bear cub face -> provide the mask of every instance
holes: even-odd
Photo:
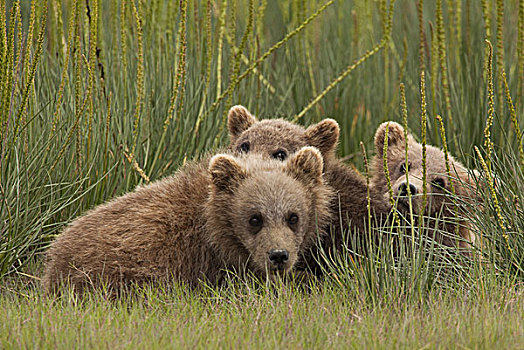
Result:
[[[238,105],[231,108],[228,115],[228,127],[231,143],[230,147],[234,152],[243,153],[252,153],[261,154],[277,160],[284,160],[299,149],[305,146],[313,146],[320,150],[323,156],[325,161],[333,159],[340,132],[338,123],[332,119],[325,119],[318,123],[306,128],[281,119],[269,119],[258,121],[244,106]]]
[[[324,185],[322,178],[323,160],[319,151],[312,147],[304,147],[284,162],[264,159],[260,156],[254,155],[236,158],[229,155],[217,155],[211,159],[209,168],[212,180],[210,200],[206,208],[207,223],[211,244],[216,247],[224,261],[238,268],[246,268],[260,275],[272,276],[278,273],[286,273],[292,269],[302,252],[314,243],[317,236],[317,223],[328,219],[330,215],[328,207],[331,196],[329,188]]]
[[[414,140],[413,136],[408,133],[408,163],[406,168],[405,140],[404,129],[400,124],[393,122],[385,122],[379,126],[375,135],[376,156],[373,162],[373,169],[372,186],[380,190],[384,195],[384,200],[389,200],[388,188],[383,168],[383,154],[386,129],[389,123],[387,155],[389,171],[394,198],[398,201],[398,209],[405,214],[409,214],[409,202],[407,176],[409,180],[409,190],[412,196],[412,207],[414,214],[420,214],[423,202],[423,186],[422,145]],[[464,166],[453,157],[449,156],[450,176],[447,175],[445,156],[442,150],[432,146],[426,145],[427,156],[426,160],[427,177],[426,181],[427,203],[425,215],[435,217],[442,211],[447,217],[451,208],[451,202],[445,198],[451,191],[451,181],[453,181],[454,188],[457,195],[465,197],[472,197],[473,182]]]

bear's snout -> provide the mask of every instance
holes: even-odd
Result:
[[[402,211],[408,211],[412,209],[414,213],[418,214],[422,204],[422,196],[419,195],[422,194],[424,186],[418,174],[410,174],[409,181],[409,188],[408,186],[408,182],[405,177],[400,178],[392,185],[393,189],[394,195],[399,205],[399,209]],[[412,198],[408,198],[410,193],[411,197]],[[389,195],[387,198],[389,199]]]
[[[269,259],[272,265],[276,267],[276,268],[280,270],[284,270],[285,266],[289,259],[289,254],[287,250],[285,249],[273,249],[269,251]]]
[[[403,182],[399,185],[398,190],[398,195],[401,196],[408,196],[408,189],[407,182]],[[409,184],[409,188],[411,195],[414,195],[418,193],[418,190],[416,186],[412,184]]]

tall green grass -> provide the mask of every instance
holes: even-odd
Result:
[[[0,5],[0,158],[0,278],[16,275],[29,261],[39,261],[45,248],[66,224],[92,207],[122,193],[176,171],[185,162],[226,144],[225,115],[232,104],[242,103],[261,117],[285,117],[307,125],[328,116],[337,119],[342,129],[339,155],[364,170],[360,142],[371,158],[374,129],[385,120],[402,120],[422,142],[445,147],[467,165],[483,171],[495,186],[478,178],[481,200],[469,205],[468,219],[479,234],[478,260],[454,256],[424,238],[423,227],[396,228],[394,234],[411,236],[415,247],[397,257],[386,237],[369,259],[342,253],[326,272],[347,289],[362,293],[376,304],[382,299],[423,301],[434,290],[461,289],[482,290],[499,278],[511,282],[522,281],[524,268],[522,142],[524,35],[523,1],[444,2],[380,1],[233,1],[78,1],[21,2],[1,0]],[[391,227],[377,228],[383,237],[391,235]],[[492,60],[484,40],[488,38],[493,48]],[[443,116],[440,129],[437,115]]]

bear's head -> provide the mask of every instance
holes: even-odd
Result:
[[[386,129],[388,129],[387,162],[394,198],[398,204],[398,209],[405,214],[409,214],[409,191],[411,196],[413,214],[420,214],[423,203],[423,186],[422,145],[414,140],[412,135],[408,133],[408,162],[406,167],[406,147],[405,130],[401,125],[395,122],[385,122],[378,127],[375,136],[376,155],[373,161],[373,175],[371,181],[373,188],[379,190],[384,196],[384,200],[389,200],[389,193],[383,165],[383,155]],[[470,171],[458,161],[449,155],[450,174],[448,176],[444,151],[433,146],[426,145],[427,154],[426,163],[427,176],[426,180],[427,202],[424,214],[430,217],[436,217],[440,215],[449,217],[454,216],[454,211],[455,206],[449,196],[452,190],[451,181],[456,194],[466,200],[474,200],[476,196],[475,182]],[[465,238],[469,238],[466,229],[460,234]]]
[[[291,270],[301,254],[317,240],[319,224],[330,219],[329,204],[333,193],[324,183],[322,176],[323,160],[319,151],[312,147],[304,147],[292,155],[284,162],[264,158],[260,155],[255,155],[236,157],[226,154],[220,154],[213,157],[208,167],[211,177],[210,199],[206,205],[206,219],[210,242],[228,266],[241,269],[246,268],[262,276],[272,276],[278,273],[285,273]]]
[[[248,153],[255,153],[279,160],[284,160],[299,149],[305,146],[312,146],[317,148],[322,154],[325,161],[327,161],[334,157],[339,137],[339,127],[337,122],[332,119],[325,119],[318,123],[306,128],[281,119],[267,119],[259,121],[243,106],[238,105],[231,108],[228,115],[228,127],[230,139],[230,148],[233,152]]]

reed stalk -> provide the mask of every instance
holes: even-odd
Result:
[[[447,60],[446,55],[447,48],[446,47],[446,37],[444,25],[444,21],[442,11],[442,0],[437,0],[436,4],[437,8],[436,20],[438,49],[439,63],[441,74],[441,82],[444,95],[446,110],[446,115],[452,134],[455,131],[453,118],[452,115],[450,92],[448,76]]]
[[[359,22],[358,20],[359,18],[356,10],[352,10],[351,14],[353,23],[353,30],[351,43],[352,51],[351,49],[352,55],[352,57],[358,57],[359,55],[359,41],[360,37],[359,32]],[[313,94],[316,95],[316,93]]]
[[[127,0],[120,0],[120,34],[121,54],[120,56],[122,72],[123,77],[127,77],[127,33],[126,10],[126,6]]]
[[[491,129],[493,122],[495,109],[494,111],[494,107],[493,74],[492,66],[493,48],[491,43],[487,39],[486,41],[488,48],[487,70],[488,86],[488,107],[487,118],[485,127],[484,132],[484,144],[486,151],[486,162],[487,166],[491,169],[491,156],[493,148],[493,143],[491,139]]]
[[[456,30],[455,29],[456,41],[456,52],[457,56],[456,65],[460,65],[459,59],[460,59],[459,55],[462,50],[462,5],[463,1],[461,0],[456,0],[455,3],[456,4],[454,14],[454,23]]]
[[[186,79],[186,61],[187,39],[187,8],[188,4],[187,0],[182,0],[180,3],[180,9],[181,19],[179,36],[180,40],[179,53],[179,65],[177,70],[179,89],[178,98],[178,102],[177,111],[174,122],[177,122],[183,108],[184,99],[185,95]],[[178,127],[178,123],[176,126]]]
[[[438,43],[436,31],[430,21],[431,43],[430,71],[431,89],[432,115],[435,116],[437,115],[437,101],[438,79],[438,61],[439,63],[438,54]]]
[[[86,149],[86,158],[89,159],[92,135],[92,127],[94,112],[94,102],[95,96],[94,92],[95,88],[95,83],[96,61],[97,57],[96,53],[97,47],[98,21],[98,16],[99,0],[93,0],[90,2],[91,6],[90,10],[89,27],[89,72],[88,91],[89,97],[88,120],[88,124],[87,129],[88,129]]]
[[[396,224],[400,227],[400,219],[397,212],[396,207],[396,202],[394,196],[389,169],[388,160],[388,150],[389,128],[389,122],[386,126],[384,138],[383,155],[383,170],[387,185],[389,197],[389,201],[391,206],[393,210],[393,219]]]
[[[221,95],[222,75],[222,61],[223,41],[225,29],[226,24],[225,23],[227,11],[227,0],[223,0],[221,7],[221,11],[219,19],[218,39],[217,66],[217,90],[216,95],[219,96]]]
[[[519,159],[522,167],[524,170],[524,152],[522,135],[520,127],[518,121],[515,108],[512,100],[511,95],[506,77],[506,74],[503,70],[502,74],[502,78],[504,83],[504,87],[506,98],[507,105],[510,112],[510,118],[515,131],[516,136],[518,145]]]
[[[123,153],[128,162],[132,165],[132,167],[139,175],[145,182],[146,184],[150,183],[150,179],[145,172],[140,166],[136,160],[136,157],[131,153],[127,147],[126,147]]]
[[[141,6],[141,2],[139,1],[136,7],[133,1],[132,4],[132,8],[136,23],[137,34],[137,76],[136,93],[137,97],[136,99],[134,119],[133,135],[132,148],[131,153],[135,156],[137,142],[138,138],[141,115],[142,101],[144,97],[144,67],[143,44],[142,40],[143,32]]]
[[[517,45],[518,49],[518,95],[517,104],[521,105],[524,101],[524,0],[519,1],[518,26],[518,41]]]
[[[490,194],[496,213],[497,222],[502,232],[503,237],[505,240],[507,247],[511,254],[513,254],[513,250],[509,242],[509,237],[506,228],[500,205],[498,198],[496,194],[494,182],[492,173],[491,168],[484,159],[477,146],[474,147],[474,148],[483,169],[486,175],[486,181],[487,179]]]
[[[406,184],[408,196],[409,207],[410,223],[412,239],[412,248],[414,252],[415,236],[415,228],[414,221],[413,208],[412,195],[409,182],[409,174],[410,164],[409,159],[408,124],[408,115],[406,99],[405,90],[405,86],[402,82],[400,85],[400,98],[401,112],[404,130],[405,154],[405,168]]]
[[[405,36],[402,42],[403,48],[403,52],[399,68],[398,79],[398,83],[400,84],[403,80],[406,69],[406,68],[408,61],[408,45],[406,37]]]
[[[7,32],[7,26],[6,13],[5,6],[6,8],[5,0],[1,0],[0,3],[0,107],[3,109],[0,112],[0,126],[2,131],[5,127],[7,134],[7,127],[8,122],[3,103],[5,102],[3,97],[4,91],[4,82],[8,79],[7,75],[7,71],[8,63],[7,65],[8,55]]]
[[[83,9],[82,2],[79,2],[77,6],[76,17],[77,15],[76,25],[74,47],[74,60],[73,64],[75,95],[75,111],[78,115],[78,123],[80,123],[85,105],[82,101],[82,78],[84,75],[82,72],[82,51],[81,30],[82,26],[81,22]],[[82,146],[81,127],[74,127],[75,133],[75,157],[74,157],[76,164],[77,175],[81,173],[82,159],[82,154],[81,150]],[[86,98],[83,102],[87,102]]]
[[[104,159],[104,173],[107,172],[108,159],[109,147],[109,138],[111,123],[111,108],[112,94],[110,91],[108,98],[107,97],[106,112],[106,126],[104,144],[104,151],[103,155]]]
[[[269,0],[260,0],[259,2],[260,4],[257,11],[257,23],[256,25],[257,35],[260,39],[264,37],[263,29],[264,19],[264,15],[265,17],[268,1]]]
[[[496,0],[496,19],[497,23],[496,28],[497,51],[496,54],[497,76],[497,110],[498,115],[503,116],[504,99],[504,95],[503,80],[502,76],[504,69],[504,46],[503,37],[504,15],[504,0]]]
[[[471,0],[466,0],[465,3],[465,33],[464,40],[466,49],[466,53],[468,57],[471,57],[471,4]]]
[[[491,41],[491,19],[492,15],[491,8],[491,0],[481,0],[483,19],[484,17],[484,22],[485,40]],[[487,73],[487,61],[485,61],[484,64],[483,71]],[[489,49],[487,46],[486,49],[485,56],[487,57],[489,53],[488,51]],[[488,77],[486,75],[483,80],[487,81]]]
[[[313,95],[316,96],[318,95],[316,79],[313,70],[313,60],[311,56],[311,52],[310,41],[307,35],[306,34],[304,41],[305,41],[304,48],[304,55],[306,60],[307,74],[308,74]],[[356,40],[356,44],[354,47],[354,52],[358,52],[358,40]],[[317,108],[318,112],[320,117],[320,108]]]
[[[10,11],[9,25],[9,29],[7,33],[6,52],[7,53],[4,59],[3,75],[4,79],[0,82],[1,86],[0,89],[2,92],[0,101],[2,109],[1,113],[5,116],[1,119],[8,120],[10,113],[11,92],[13,88],[15,54],[16,50],[15,43],[16,23],[17,13],[20,5],[18,1],[15,1]]]
[[[229,26],[229,34],[232,38],[234,43],[236,40],[236,30],[237,32],[236,23],[237,22],[236,15],[236,7],[237,1],[233,1],[230,2],[228,19],[229,18],[231,19],[227,22],[228,26],[227,25],[226,30]],[[232,83],[234,82],[234,72],[235,66],[236,56],[233,49],[231,47],[229,54],[229,63],[228,70],[229,82]],[[229,101],[232,96],[232,91],[228,92],[228,97],[226,101]],[[229,106],[226,102],[225,112],[226,114]],[[219,125],[222,126],[222,124]]]
[[[445,158],[446,172],[447,177],[449,181],[452,196],[455,198],[456,194],[454,182],[453,177],[451,173],[450,162],[450,158],[447,144],[446,135],[446,131],[441,116],[437,115],[436,117],[440,131],[444,154]],[[458,239],[460,227],[460,223],[455,224],[455,233]],[[455,215],[458,215],[458,205],[454,198],[454,203]]]
[[[423,192],[421,213],[424,213],[425,209],[427,205],[427,146],[427,114],[425,78],[425,72],[421,70],[420,77],[421,115],[421,133],[422,155],[422,172]]]
[[[421,72],[425,70],[425,36],[423,18],[424,18],[423,5],[423,0],[419,0],[418,3],[417,9],[419,25],[419,69]]]
[[[363,158],[365,171],[366,183],[367,192],[366,190],[367,203],[368,223],[368,229],[371,229],[371,218],[372,220],[371,212],[371,208],[370,187],[370,182],[369,165],[367,156],[364,144],[361,140],[359,144],[360,146],[361,151]]]
[[[485,36],[487,40],[491,40],[491,16],[492,18],[491,11],[491,0],[481,0],[482,11],[484,20],[484,24]]]
[[[17,5],[16,17],[17,29],[17,33],[15,36],[18,41],[18,48],[13,47],[15,54],[13,65],[13,80],[11,90],[11,95],[9,98],[9,107],[8,118],[10,117],[15,100],[14,95],[16,92],[20,92],[19,84],[18,83],[18,79],[22,79],[23,72],[20,70],[23,69],[23,61],[25,49],[29,49],[30,48],[25,41],[22,28],[22,22],[21,7]],[[20,124],[24,126],[26,122],[25,117],[26,113],[22,113]],[[27,133],[25,127],[22,132],[25,135],[24,140],[24,144],[27,140]]]
[[[443,150],[445,158],[446,174],[449,180],[452,194],[455,195],[456,193],[453,179],[451,175],[451,172],[448,147],[446,137],[446,132],[441,115],[437,115],[436,118],[440,132],[440,134],[442,142]]]
[[[35,28],[36,10],[36,0],[32,0],[31,3],[30,15],[28,25],[26,43],[26,47],[24,61],[24,67],[23,71],[27,74],[30,70],[31,56],[31,48],[33,44],[33,37]],[[23,82],[27,84],[27,81]]]

